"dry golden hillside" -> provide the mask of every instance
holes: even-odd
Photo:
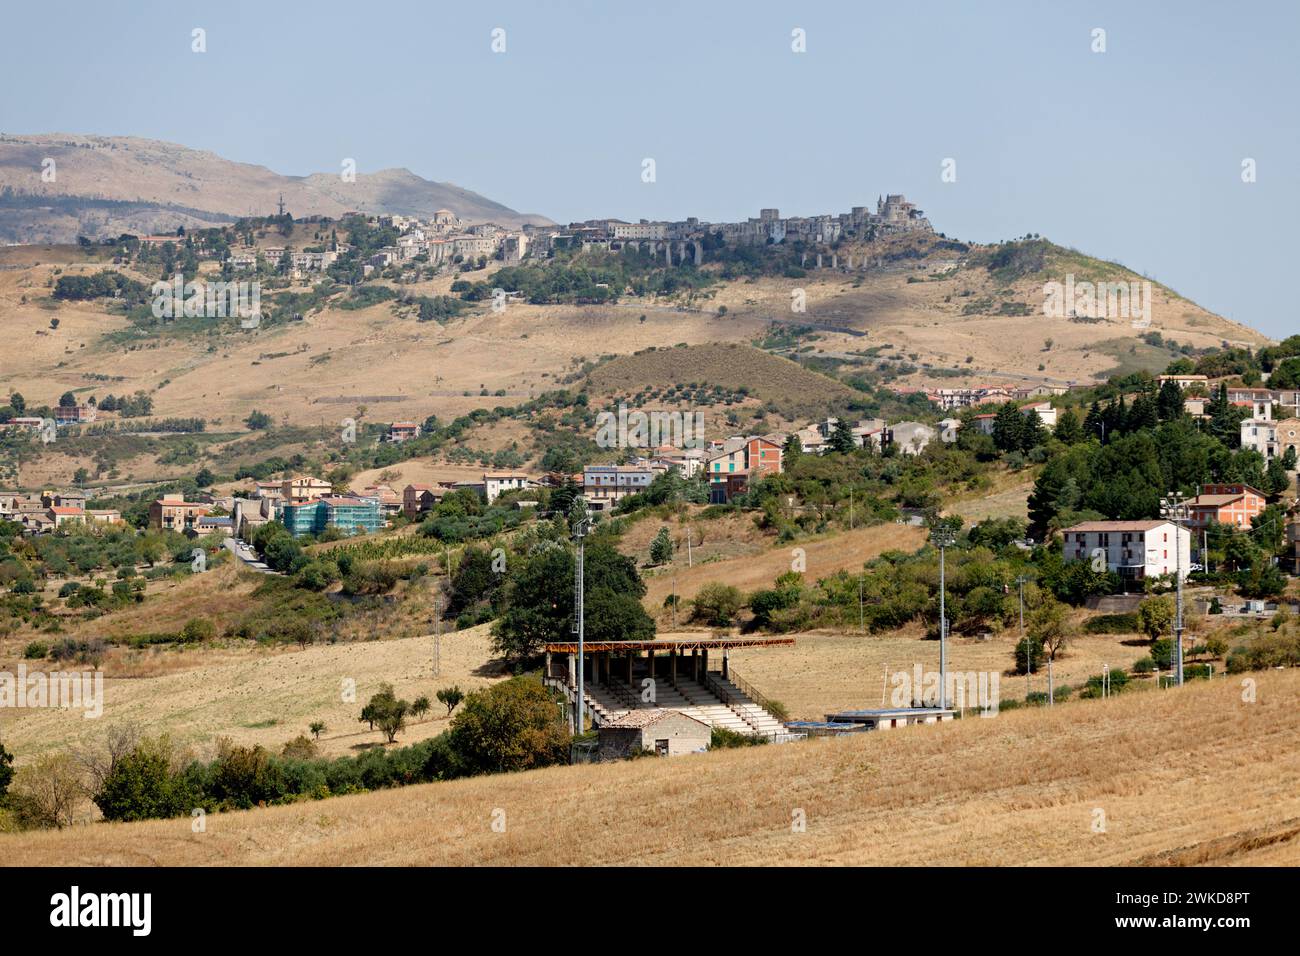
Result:
[[[1257,703],[1244,703],[1238,678],[1195,683],[1180,691],[1132,693],[1105,701],[1067,703],[1050,710],[1004,712],[996,717],[821,741],[616,764],[564,767],[445,783],[211,817],[203,834],[192,833],[189,819],[110,825],[0,837],[1,859],[10,864],[155,865],[837,865],[1294,865],[1300,862],[1300,753],[1293,744],[1300,727],[1300,672],[1259,673]],[[491,826],[504,813],[505,833]]]

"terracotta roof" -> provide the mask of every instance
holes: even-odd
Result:
[[[1151,519],[1149,520],[1125,521],[1096,521],[1086,522],[1064,529],[1062,533],[1088,532],[1133,531],[1146,531],[1171,522],[1161,519]]]
[[[1218,494],[1200,495],[1189,503],[1189,507],[1219,507],[1244,499],[1244,493],[1238,493],[1236,494]]]
[[[708,724],[678,710],[663,708],[647,708],[630,711],[626,714],[603,726],[614,728],[643,728],[651,725],[669,716],[681,716],[700,724],[707,729]]]

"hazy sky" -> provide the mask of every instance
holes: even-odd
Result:
[[[173,141],[293,175],[336,170],[351,156],[362,173],[395,166],[467,187],[515,208],[565,221],[592,217],[742,219],[769,205],[791,214],[846,211],[887,191],[904,193],[926,210],[937,230],[966,240],[991,241],[1034,232],[1149,274],[1209,308],[1279,337],[1300,331],[1292,289],[1300,208],[1298,3],[1119,2],[689,2],[385,2],[221,2],[7,4],[0,20],[0,131],[135,135]],[[207,30],[207,53],[190,51],[194,27]],[[806,53],[791,52],[793,29],[806,30]],[[1257,161],[1257,182],[1242,183],[1244,158]],[[945,158],[956,159],[956,183],[939,178]],[[645,157],[656,161],[657,182],[641,182]],[[505,29],[506,53],[493,53],[491,31]],[[1105,29],[1105,53],[1092,52],[1094,28]]]

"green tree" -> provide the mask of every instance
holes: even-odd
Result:
[[[398,733],[406,728],[405,718],[411,711],[411,704],[405,700],[397,698],[391,684],[382,683],[378,692],[369,701],[363,711],[363,715],[368,711],[373,722],[372,727],[377,725],[389,743],[393,743]]]
[[[1137,612],[1137,622],[1139,631],[1147,636],[1149,640],[1154,641],[1171,629],[1176,610],[1167,595],[1142,600]]]
[[[1056,438],[1065,444],[1072,445],[1082,440],[1084,436],[1079,418],[1074,409],[1066,409],[1058,418],[1054,434]]]
[[[668,527],[664,526],[657,533],[650,546],[650,553],[651,561],[658,566],[668,563],[673,558],[673,545]]]
[[[184,816],[202,802],[185,785],[175,766],[175,757],[168,737],[162,736],[151,740],[143,740],[132,750],[113,763],[99,788],[91,798],[105,818],[114,821],[132,821],[136,819],[159,819]]]
[[[0,800],[4,797],[7,792],[13,777],[13,755],[8,752],[1,742],[0,744]]]
[[[455,708],[464,700],[465,696],[457,684],[451,687],[438,690],[435,695],[436,699],[447,708],[447,716],[450,717]]]
[[[744,602],[741,592],[735,587],[717,582],[710,582],[701,587],[693,601],[692,617],[710,626],[723,627],[731,625]]]
[[[856,450],[857,446],[853,436],[851,423],[845,418],[841,417],[838,420],[827,441],[827,450],[842,454],[851,454]]]
[[[516,771],[567,762],[570,736],[556,700],[536,677],[520,676],[472,693],[467,697],[461,710],[451,721],[449,744],[459,761],[469,773],[492,773]]]

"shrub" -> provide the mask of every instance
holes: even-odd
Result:
[[[281,756],[288,759],[301,761],[315,758],[319,751],[314,741],[305,735],[301,734],[299,736],[285,743],[281,751]]]
[[[453,719],[448,742],[456,762],[468,773],[506,772],[567,762],[570,736],[551,694],[535,676],[520,676],[469,694],[460,712]]]
[[[216,637],[216,628],[210,620],[196,618],[188,620],[179,633],[177,639],[183,643],[196,643],[211,640]]]
[[[1137,633],[1139,629],[1136,611],[1131,613],[1107,614],[1099,615],[1088,620],[1084,627],[1085,633],[1096,634],[1112,634]]]
[[[30,660],[43,659],[48,655],[49,649],[48,643],[41,641],[32,641],[27,644],[24,649],[24,658]]]
[[[710,626],[717,627],[727,627],[733,622],[743,603],[742,594],[736,587],[715,582],[710,582],[702,587],[693,601],[692,617]]]
[[[711,729],[710,744],[711,749],[726,749],[762,745],[768,743],[768,738],[755,734],[745,734],[716,726]]]
[[[1150,674],[1156,669],[1156,662],[1149,656],[1135,662],[1132,668],[1133,674]]]

